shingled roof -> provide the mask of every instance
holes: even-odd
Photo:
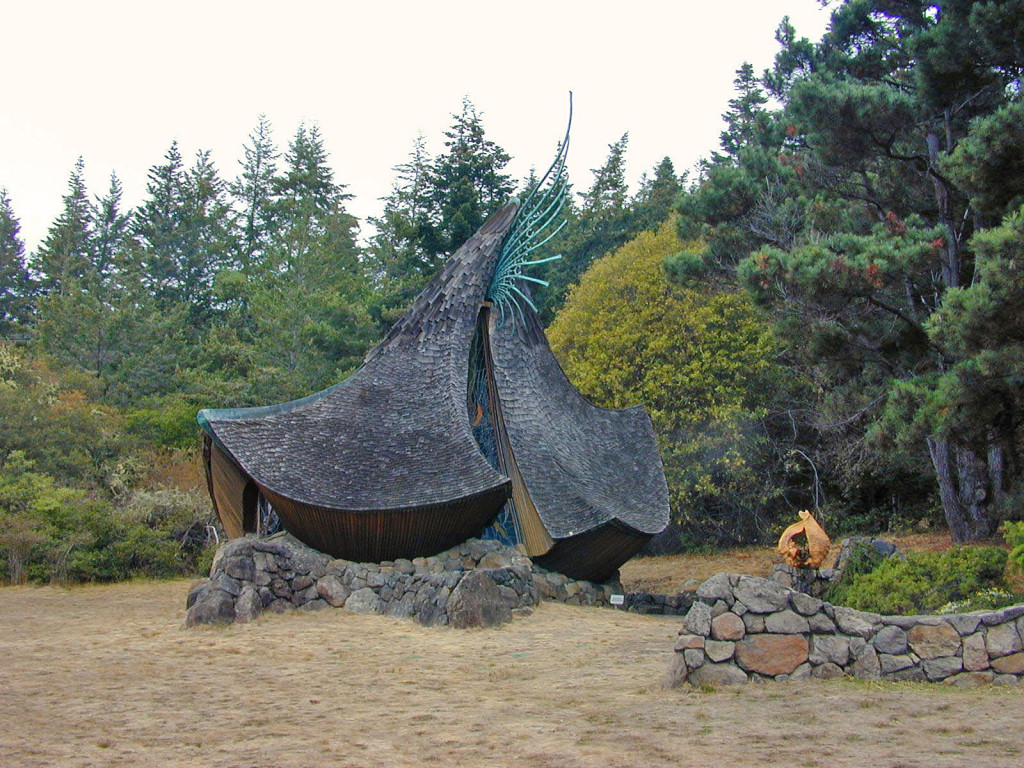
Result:
[[[535,313],[528,307],[502,317],[488,309],[487,289],[519,207],[510,202],[461,247],[354,374],[340,384],[300,401],[262,408],[203,410],[198,418],[207,435],[207,467],[211,493],[230,536],[253,529],[252,507],[260,494],[272,504],[287,529],[312,546],[348,560],[380,560],[433,554],[481,532],[507,503],[534,533],[524,542],[531,554],[576,577],[604,579],[668,523],[668,496],[653,430],[643,407],[609,411],[588,404],[570,384],[550,351]],[[488,375],[502,461],[488,461],[474,437],[467,401],[471,347],[480,332],[488,345]]]

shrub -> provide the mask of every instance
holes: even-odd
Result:
[[[909,614],[934,612],[948,603],[966,600],[986,589],[1002,587],[1008,553],[996,547],[976,547],[964,546],[941,553],[925,552],[907,554],[905,559],[887,558],[872,570],[852,577],[845,589],[842,604],[858,609],[886,614]]]
[[[1016,522],[1007,521],[1002,524],[1001,530],[1005,540],[1011,548],[1009,556],[1010,560],[1019,568],[1024,570],[1024,521]]]

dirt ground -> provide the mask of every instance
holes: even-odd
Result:
[[[956,689],[939,685],[820,681],[700,690],[661,688],[679,620],[549,604],[498,629],[462,631],[421,627],[414,622],[331,610],[315,614],[269,615],[250,625],[184,630],[185,581],[77,587],[0,588],[0,766],[549,766],[882,766],[1024,766],[1024,742],[1020,735],[1024,688]]]

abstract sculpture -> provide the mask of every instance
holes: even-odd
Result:
[[[603,581],[668,523],[668,494],[654,432],[645,409],[605,410],[591,405],[573,388],[550,351],[527,288],[530,254],[549,238],[565,200],[567,139],[551,168],[522,206],[514,200],[491,217],[455,254],[353,375],[339,384],[301,400],[267,407],[200,411],[208,485],[225,530],[231,538],[256,530],[260,507],[270,504],[287,530],[312,547],[349,560],[371,562],[430,555],[481,534],[520,545],[541,565],[577,578]]]

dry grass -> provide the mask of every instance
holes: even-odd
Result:
[[[661,689],[678,620],[550,604],[497,630],[458,631],[336,610],[310,615],[268,616],[253,625],[183,630],[185,581],[64,588],[0,588],[0,766],[124,766],[147,765],[250,766],[718,766],[793,765],[816,766],[1020,766],[1024,761],[1019,729],[1024,690],[995,688],[966,690],[911,684],[863,684],[839,681],[749,686],[705,692]]]

